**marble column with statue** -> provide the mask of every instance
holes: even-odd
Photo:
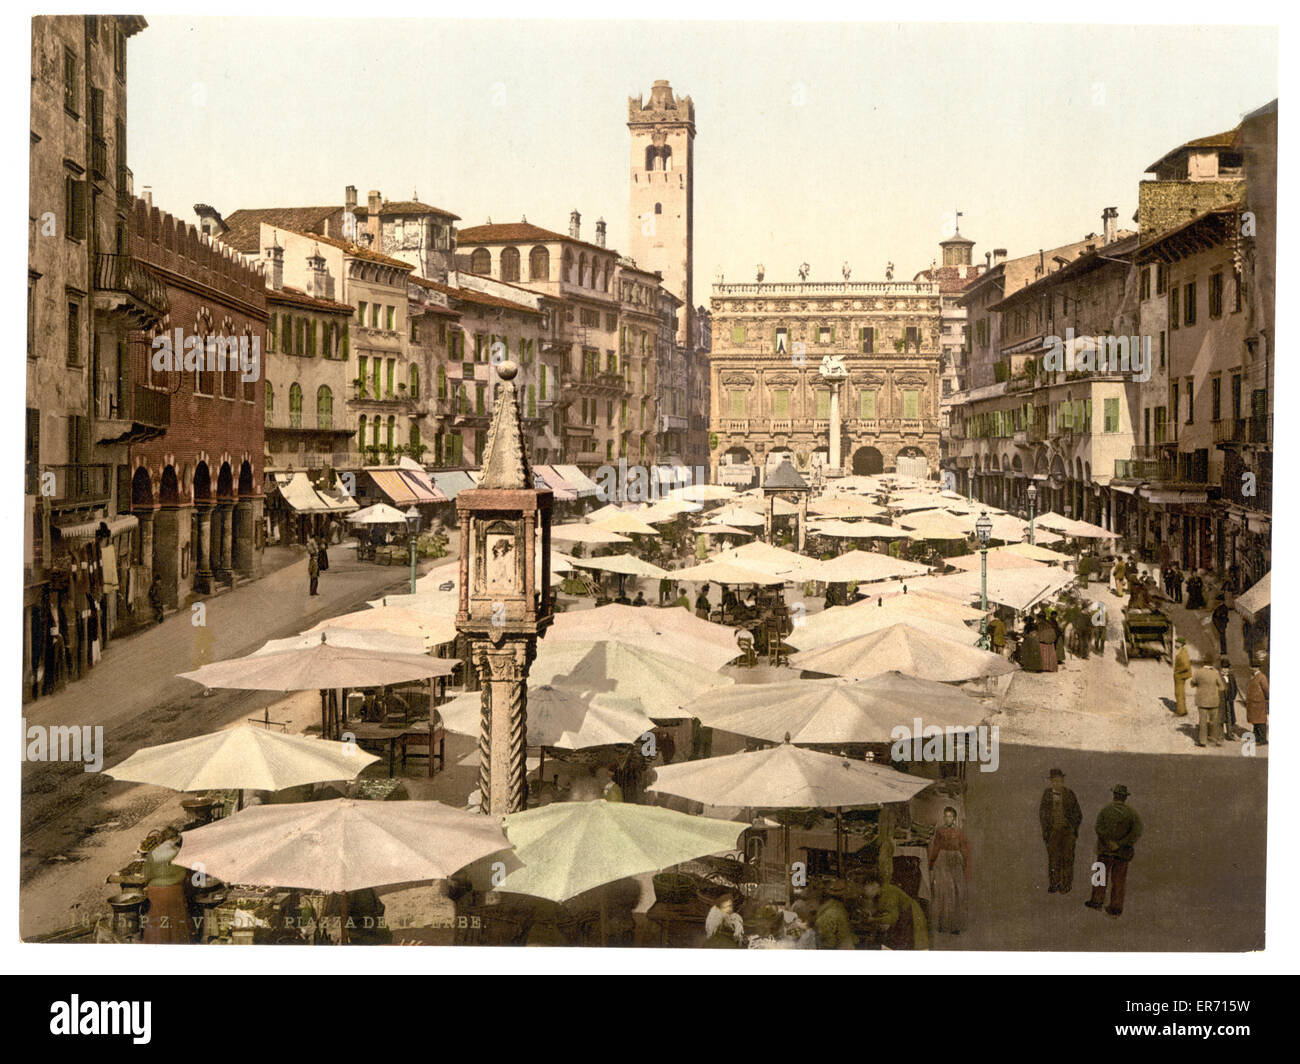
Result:
[[[550,528],[553,492],[536,488],[521,423],[516,385],[517,365],[508,359],[495,367],[501,384],[483,453],[482,475],[476,488],[460,492],[456,499],[461,535],[458,630],[464,636],[481,686],[479,786],[482,812],[500,816],[526,808],[526,761],[527,677],[539,637],[553,618],[550,602]]]

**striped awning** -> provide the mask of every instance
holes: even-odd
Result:
[[[65,526],[54,525],[63,541],[93,539],[102,521],[107,525],[111,537],[138,527],[138,519],[133,515],[119,515],[114,517],[93,520]]]
[[[553,493],[555,501],[574,501],[579,497],[575,488],[551,465],[534,465],[533,470],[535,474]]]
[[[392,505],[399,507],[448,501],[448,497],[427,479],[427,475],[411,470],[378,470],[372,469],[367,471],[377,489],[385,496]]]

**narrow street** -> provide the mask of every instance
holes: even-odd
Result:
[[[140,747],[170,742],[215,730],[276,705],[273,718],[282,720],[285,704],[308,714],[319,711],[314,691],[286,697],[272,692],[221,690],[206,695],[196,684],[175,675],[208,662],[247,654],[271,639],[293,635],[326,618],[343,614],[386,592],[406,593],[408,569],[357,562],[352,547],[333,548],[330,569],[321,578],[316,602],[309,597],[305,553],[260,579],[206,601],[206,626],[193,626],[189,609],[167,617],[161,625],[113,643],[92,673],[63,691],[25,706],[26,725],[87,725],[104,727],[104,767],[115,765]],[[41,897],[46,875],[68,872],[87,856],[80,848],[100,845],[94,827],[107,822],[136,835],[131,825],[147,818],[172,792],[116,782],[102,773],[85,772],[80,763],[24,763],[23,768],[21,879],[27,898]],[[29,930],[30,905],[24,905],[24,934],[55,929],[67,912],[54,913],[41,904],[50,919]],[[454,550],[449,557],[422,564],[420,571],[454,563]]]

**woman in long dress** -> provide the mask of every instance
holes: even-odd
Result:
[[[968,918],[968,892],[971,864],[971,847],[968,839],[956,824],[956,809],[948,806],[944,811],[944,825],[936,829],[929,848],[929,860],[931,875],[931,903],[932,923],[937,931],[956,934],[966,929]]]

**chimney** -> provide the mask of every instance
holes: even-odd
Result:
[[[147,206],[152,209],[152,186],[143,186],[143,198]]]
[[[278,241],[273,232],[272,244],[265,248],[265,256],[269,264],[269,269],[267,275],[270,280],[270,287],[274,290],[281,290],[283,286],[284,258],[284,248],[278,245]]]
[[[377,247],[379,243],[380,229],[380,220],[379,216],[382,200],[381,193],[377,190],[371,190],[368,194],[368,207],[367,230],[370,236],[369,246]]]
[[[571,213],[570,217],[569,234],[573,239],[580,239],[580,230],[581,216],[575,208]]]
[[[307,294],[319,298],[327,298],[327,283],[326,261],[320,252],[318,245],[314,245],[313,252],[307,259],[308,272],[307,277]]]
[[[1103,210],[1102,216],[1104,231],[1104,245],[1108,245],[1114,243],[1117,238],[1117,222],[1118,212],[1116,207],[1108,207]]]
[[[349,212],[355,213],[357,202],[357,191],[356,186],[348,185],[345,189],[345,210]]]
[[[603,217],[596,222],[596,244],[603,248],[606,246],[606,224]]]
[[[995,267],[1004,262],[1007,256],[1007,250],[1003,248],[995,248],[992,253],[992,265]]]

